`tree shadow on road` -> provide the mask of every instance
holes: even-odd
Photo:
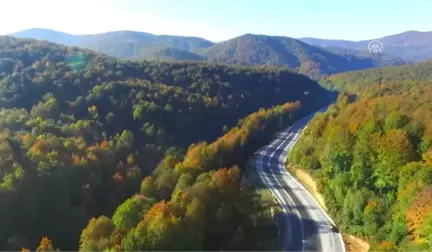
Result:
[[[322,250],[319,240],[318,235],[321,234],[332,232],[327,226],[326,222],[318,222],[309,218],[300,217],[295,214],[291,213],[286,213],[280,212],[275,215],[276,221],[281,234],[285,241],[285,247],[284,247],[286,251],[318,251]]]

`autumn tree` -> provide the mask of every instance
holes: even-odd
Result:
[[[41,252],[56,251],[53,246],[52,242],[48,237],[44,237],[40,242],[39,246],[37,247],[36,251]]]
[[[416,194],[414,201],[408,209],[406,213],[407,223],[408,221],[408,227],[409,231],[413,232],[414,235],[418,236],[418,230],[421,225],[425,222],[427,217],[431,215],[432,211],[432,187],[430,186],[421,191],[417,196]]]
[[[92,218],[89,222],[87,226],[82,232],[80,240],[80,251],[102,251],[109,248],[109,240],[110,236],[114,229],[114,225],[110,219],[104,216],[96,218]]]

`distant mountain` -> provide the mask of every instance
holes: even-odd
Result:
[[[352,50],[342,53],[336,49],[326,50],[316,47],[310,45],[295,39],[287,37],[246,34],[242,36],[217,44],[210,48],[205,54],[208,61],[219,63],[256,65],[263,65],[267,64],[276,65],[282,65],[296,70],[301,73],[309,75],[313,78],[317,78],[322,75],[361,69],[371,68],[384,65],[380,60],[373,58],[367,53],[362,53]],[[399,65],[404,64],[404,60],[385,55],[384,57],[392,60],[391,63],[385,61],[386,64],[393,65]]]
[[[73,46],[91,49],[108,55],[127,59],[208,61],[224,64],[257,65],[275,65],[284,66],[315,79],[326,75],[340,72],[370,68],[386,65],[399,65],[404,63],[402,59],[389,57],[392,61],[383,63],[374,59],[367,53],[363,54],[356,51],[346,51],[342,54],[334,51],[335,49],[325,50],[292,38],[286,37],[247,34],[219,43],[214,43],[203,38],[163,35],[156,35],[144,32],[124,31],[118,31],[92,35],[74,35],[43,29],[32,29],[16,33],[11,35],[21,38],[31,38]]]
[[[147,51],[155,46],[163,46],[185,51],[192,51],[197,49],[211,47],[214,43],[203,38],[179,36],[161,35],[156,35],[144,32],[126,31],[119,31],[90,35],[75,35],[44,29],[30,29],[10,35],[20,38],[31,38],[41,40],[46,40],[50,42],[92,49],[96,51],[116,57],[127,58],[132,58],[141,54],[145,55],[150,54]]]
[[[338,47],[326,47],[325,50],[334,54],[342,56],[348,59],[350,59],[350,57],[356,57],[360,58],[369,59],[371,58],[371,55],[368,50],[353,49]],[[376,63],[378,65],[382,67],[389,66],[395,66],[402,65],[407,63],[409,63],[401,58],[386,53],[382,53],[379,57],[375,56],[373,59]]]
[[[152,45],[154,46],[143,47],[134,59],[143,60],[141,59],[150,60],[173,60],[196,61],[204,61],[206,58],[202,56],[195,53],[163,45]]]
[[[389,54],[397,56],[407,61],[417,62],[429,59],[432,59],[432,32],[407,31],[407,32],[375,39],[383,43],[385,52]],[[361,50],[367,50],[368,43],[372,40],[353,41],[341,40],[334,40],[311,38],[300,38],[300,40],[311,45],[325,48],[332,47],[337,47]]]
[[[79,42],[80,40],[79,36],[47,29],[33,28],[35,29],[30,29],[19,32],[10,35],[19,38],[31,38],[39,40],[46,40],[53,43],[62,44],[70,46],[72,46]]]

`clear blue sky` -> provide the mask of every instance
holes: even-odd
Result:
[[[6,34],[30,28],[47,28],[74,34],[88,34],[119,30],[133,30],[161,34],[197,36],[214,41],[221,41],[247,33],[288,36],[297,38],[306,36],[311,37],[356,40],[376,38],[409,30],[432,31],[432,0],[350,0],[223,0],[38,0],[6,0],[1,2],[0,15],[0,34]]]

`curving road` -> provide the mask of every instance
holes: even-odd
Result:
[[[331,230],[331,225],[335,224],[310,193],[286,170],[285,165],[287,159],[288,153],[298,140],[303,130],[314,114],[313,114],[298,121],[282,132],[268,145],[262,148],[255,154],[256,158],[256,167],[261,179],[264,183],[272,192],[281,206],[283,213],[280,217],[279,222],[283,226],[284,244],[284,251],[329,251],[346,252],[344,243],[340,234]]]

